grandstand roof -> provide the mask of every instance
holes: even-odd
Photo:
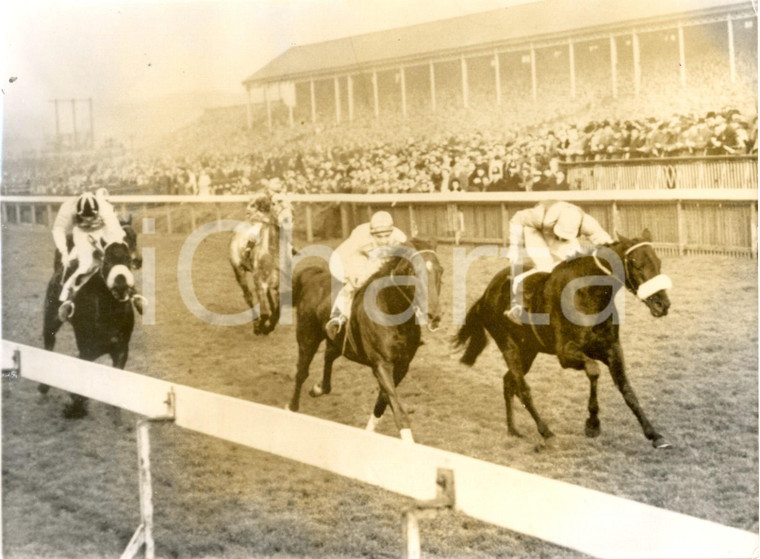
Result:
[[[716,11],[724,12],[728,9],[746,9],[752,7],[749,0],[638,0],[543,0],[535,2],[454,18],[305,45],[292,47],[242,82],[249,83],[302,78],[318,73],[367,67],[378,64],[464,51],[501,44],[520,43],[531,39],[557,35],[567,35],[628,25],[649,23]]]

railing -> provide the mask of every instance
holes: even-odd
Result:
[[[581,190],[621,190],[682,189],[758,189],[758,163],[757,155],[736,156],[689,157],[586,161],[563,164],[567,175],[568,183]]]
[[[379,194],[369,195],[347,194],[291,195],[296,208],[295,227],[310,243],[316,238],[347,237],[354,226],[368,220],[372,212],[383,209],[391,212],[397,225],[406,232],[447,242],[507,244],[510,217],[516,211],[529,207],[540,200],[561,199],[576,203],[596,219],[611,235],[637,236],[645,227],[651,231],[657,247],[662,251],[677,254],[714,253],[754,257],[758,252],[757,229],[757,189],[660,189],[656,190],[614,190],[514,193]],[[211,196],[114,196],[112,200],[117,209],[153,219],[156,231],[170,233],[194,231],[199,224],[226,219],[244,219],[244,206],[250,197],[243,195]],[[52,225],[55,208],[68,197],[26,197],[0,196],[3,223]]]
[[[445,485],[449,506],[471,517],[597,557],[643,557],[736,558],[755,557],[758,547],[758,534],[753,533],[483,461],[316,418],[188,387],[4,340],[2,342],[3,376],[22,377],[72,392],[161,421],[307,464],[415,499],[436,502],[437,486]],[[133,557],[144,544],[147,557],[152,557],[153,551],[147,428],[144,420],[137,422],[142,434],[139,438],[142,522],[123,557]],[[547,505],[563,512],[547,522]],[[418,554],[413,545],[407,547],[407,556]],[[415,522],[405,522],[406,531],[417,526]],[[408,534],[413,541],[419,534]]]

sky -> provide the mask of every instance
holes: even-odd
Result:
[[[290,47],[369,32],[442,19],[519,4],[526,0],[235,0],[117,2],[105,0],[7,0],[0,3],[0,63],[4,124],[8,129],[33,128],[43,123],[49,129],[53,120],[51,99],[92,99],[100,107],[129,103],[179,93],[205,90],[224,91],[239,95],[240,104],[245,98],[241,81]]]

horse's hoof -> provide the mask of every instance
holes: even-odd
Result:
[[[42,395],[47,395],[50,389],[49,385],[42,384],[38,384],[37,387],[38,392]]]
[[[508,435],[511,436],[518,438],[523,438],[523,435],[517,430],[513,428],[508,428]]]
[[[324,392],[321,385],[319,384],[314,384],[310,390],[309,392],[310,396],[315,397],[323,396]]]
[[[585,427],[585,433],[586,437],[590,438],[594,438],[599,436],[601,432],[599,421],[595,421],[587,420]]]
[[[69,405],[64,408],[63,413],[63,417],[67,419],[82,419],[88,415],[88,411],[86,406],[82,405]]]
[[[672,448],[672,445],[668,442],[662,437],[657,437],[652,443],[653,447],[657,449],[665,449]]]

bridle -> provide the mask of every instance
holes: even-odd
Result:
[[[615,279],[622,284],[632,293],[641,300],[645,300],[658,291],[671,288],[673,283],[668,276],[661,273],[637,285],[634,281],[633,275],[629,271],[629,257],[635,250],[644,246],[652,246],[652,242],[646,241],[637,243],[625,250],[622,260],[623,260],[625,277],[622,281],[606,266],[600,261],[597,255],[597,249],[594,249],[592,254],[595,264],[607,275]]]
[[[390,276],[393,285],[401,294],[404,299],[413,307],[415,314],[419,320],[423,320],[423,313],[419,306],[415,304],[413,300],[408,297],[402,287],[393,281],[395,278],[394,271],[391,271]],[[427,249],[423,249],[414,252],[407,260],[411,262],[416,256],[420,256],[424,253],[436,254],[435,250]],[[436,331],[441,327],[431,328],[429,321],[426,321],[426,327],[431,333]]]
[[[108,274],[104,275],[105,269],[105,255],[110,246],[117,245],[123,245],[126,250],[129,260],[131,263],[130,249],[129,245],[124,241],[112,241],[102,248],[103,261],[99,272],[110,291],[117,276],[121,274],[128,278],[133,278],[129,264],[115,264],[109,268]],[[128,283],[129,289],[123,299],[117,299],[117,301],[122,302],[130,301],[134,298],[142,299],[145,303],[145,298],[140,295],[130,293],[134,285],[134,278]],[[124,271],[129,272],[127,275]]]

